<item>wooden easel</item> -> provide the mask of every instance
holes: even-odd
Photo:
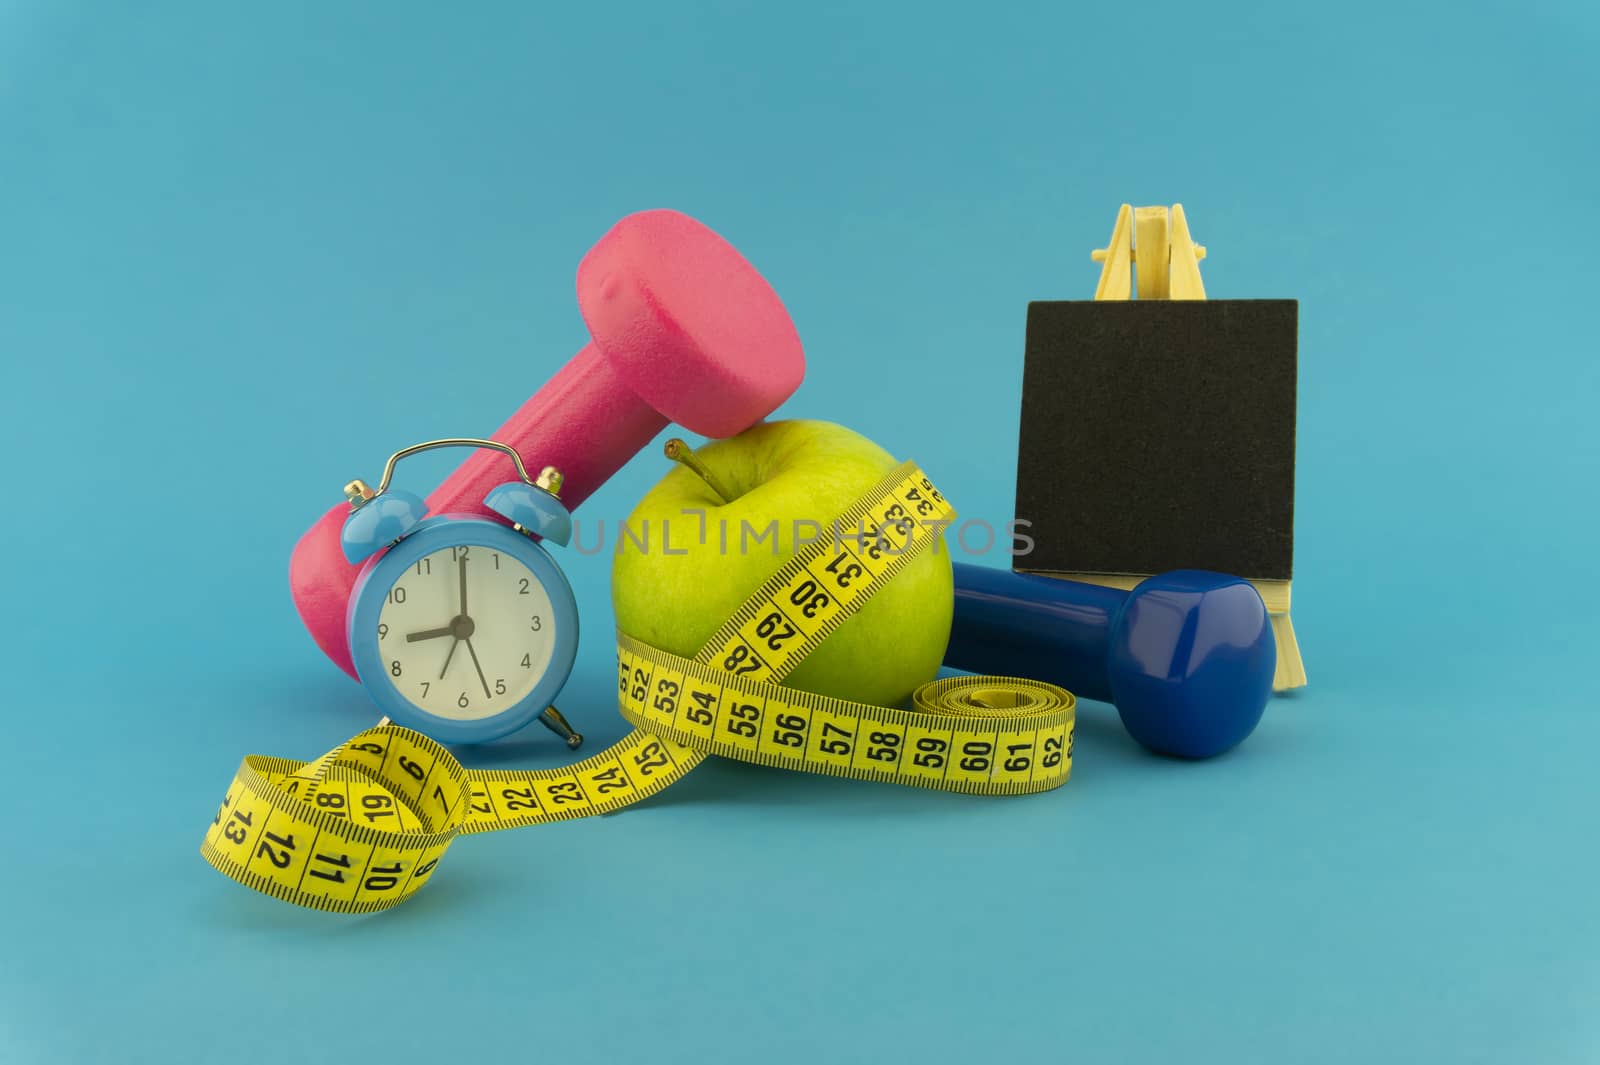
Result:
[[[1202,300],[1206,298],[1198,264],[1206,255],[1206,249],[1192,240],[1182,205],[1133,208],[1125,203],[1120,208],[1108,247],[1092,251],[1092,260],[1103,264],[1094,299],[1099,300],[1128,300],[1136,290],[1138,299]],[[1291,581],[1285,580],[1252,580],[1270,615],[1277,645],[1277,663],[1273,689],[1284,690],[1305,686],[1307,678],[1290,616]],[[1063,573],[1068,579],[1131,590],[1144,576],[1115,574]]]

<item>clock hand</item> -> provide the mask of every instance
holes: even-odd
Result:
[[[444,664],[439,675],[439,680],[443,679],[447,671],[457,645],[461,642],[459,635],[452,643],[447,654]]]
[[[441,628],[406,634],[406,642],[415,642],[437,638],[453,634],[453,626],[446,626]]]
[[[464,552],[459,559],[459,592],[460,600],[459,615],[463,617],[468,616],[468,606],[466,573],[468,557]]]
[[[474,649],[469,637],[465,641],[481,683],[483,687],[486,698],[492,698],[491,694]]]

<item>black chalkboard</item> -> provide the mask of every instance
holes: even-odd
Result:
[[[1031,523],[1034,550],[1013,560],[1017,570],[1149,575],[1178,568],[1208,569],[1258,580],[1289,580],[1292,574],[1297,368],[1297,300],[1123,301],[1034,301],[1028,309],[1015,516]]]

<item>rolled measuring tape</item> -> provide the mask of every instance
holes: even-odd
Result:
[[[712,754],[768,766],[982,795],[1031,794],[1060,786],[1070,775],[1075,715],[1075,697],[1060,687],[1019,678],[961,677],[932,682],[914,692],[912,710],[872,706],[786,688],[777,683],[922,550],[932,547],[956,513],[919,468],[905,462],[837,518],[831,528],[863,530],[856,539],[815,540],[791,558],[743,603],[691,660],[617,634],[618,702],[635,731],[602,753],[564,768],[533,771],[467,771],[445,748],[417,731],[389,724],[365,730],[313,762],[246,756],[205,836],[200,853],[217,870],[248,887],[303,907],[346,913],[369,913],[393,907],[428,883],[455,836],[614,812],[663,790]]]

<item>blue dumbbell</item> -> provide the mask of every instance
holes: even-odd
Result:
[[[1276,649],[1268,614],[1256,589],[1242,578],[1195,570],[1176,571],[1148,578],[1130,591],[956,563],[954,623],[944,664],[961,670],[1031,678],[1059,684],[1081,697],[1114,703],[1127,730],[1139,743],[1160,754],[1197,759],[1224,753],[1246,738],[1259,722],[1272,691]]]

